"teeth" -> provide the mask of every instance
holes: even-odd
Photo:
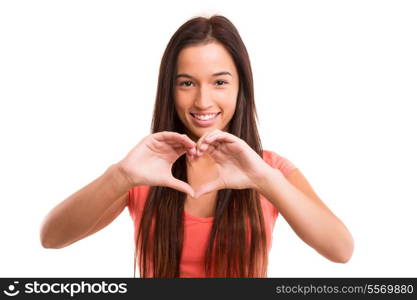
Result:
[[[216,115],[217,117],[217,113],[213,114],[209,114],[201,115],[193,114],[194,117],[200,120],[208,120],[213,119]]]

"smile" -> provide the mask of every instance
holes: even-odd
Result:
[[[203,114],[199,113],[190,113],[194,126],[201,127],[208,127],[213,126],[216,122],[217,118],[220,114],[222,112],[214,113],[210,113],[212,112]]]
[[[214,113],[204,114],[190,113],[193,117],[199,120],[201,120],[205,121],[214,119],[219,114],[220,114],[220,112],[218,113]]]

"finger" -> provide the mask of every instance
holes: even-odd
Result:
[[[206,141],[208,137],[219,134],[223,133],[224,132],[218,129],[216,129],[212,131],[207,133],[200,138],[197,143],[196,147],[197,151],[197,155],[201,156],[202,155],[202,151],[199,150],[203,149],[208,149],[203,145],[207,144]]]
[[[232,143],[237,141],[235,136],[225,132],[210,136],[205,139],[206,143],[220,142],[225,142]]]
[[[218,145],[219,147],[218,143],[213,143],[209,145],[206,151],[207,153],[211,154],[217,150],[218,150]]]
[[[185,154],[183,153],[187,153],[188,157],[192,158],[195,157],[196,153],[195,146],[196,143],[190,139],[187,135],[175,132],[163,131],[165,132],[160,132],[156,134],[156,140],[161,143],[164,143],[170,146],[177,152],[178,156]]]
[[[195,191],[194,194],[194,198],[198,199],[200,197],[205,194],[224,188],[225,188],[223,183],[220,179],[216,179],[216,180],[203,185],[198,187]]]
[[[199,150],[204,140],[211,132],[208,132],[206,133],[201,137],[200,138],[197,142],[196,147],[196,154],[197,156],[201,156],[202,153]]]
[[[177,133],[177,132],[164,131],[156,134],[155,135],[155,139],[162,142],[168,142],[166,143],[175,142],[180,143],[184,145],[188,148],[196,147],[194,146],[197,144],[186,135]]]
[[[183,144],[177,143],[171,143],[173,144],[168,143],[178,154],[179,155],[183,155],[181,154],[187,153],[188,156],[193,156],[196,154],[196,150],[195,147],[188,147]]]
[[[212,135],[205,138],[204,143],[201,145],[199,149],[197,149],[198,151],[203,153],[209,149],[211,149],[209,153],[212,153],[213,149],[208,146],[213,145],[214,145],[216,149],[218,148],[219,144],[224,143],[230,143],[237,142],[236,137],[232,135],[225,132],[219,132],[217,133]]]
[[[187,152],[188,152],[190,156],[195,156],[196,155],[196,151],[195,147],[193,147],[187,150]]]
[[[194,148],[187,150],[187,157],[191,160],[195,159],[196,157],[196,152],[195,148]]]
[[[208,150],[210,145],[214,145],[215,143],[216,147],[217,147],[219,143],[215,138],[215,137],[220,135],[222,134],[221,132],[207,137],[206,137],[204,141],[201,145],[197,150],[202,153]]]
[[[234,138],[226,135],[221,134],[214,136],[213,136],[209,138],[206,141],[209,146],[208,148],[204,150],[204,148],[203,148],[202,152],[210,150],[209,153],[212,153],[213,151],[220,150],[220,146],[228,143],[230,144],[235,143],[239,143],[237,142],[239,141]]]
[[[194,197],[195,194],[193,189],[190,185],[185,182],[172,177],[166,185],[167,186],[177,190],[185,193],[191,196],[192,197]]]
[[[219,133],[220,133],[224,132],[218,129],[215,129],[211,131],[206,133],[201,137],[200,138],[197,143],[196,145],[196,149],[197,148],[203,144],[204,144],[206,138],[210,136],[215,135]]]
[[[220,143],[216,141],[215,142],[208,144],[210,143],[206,143],[201,146],[199,150],[200,153],[204,153],[206,152],[210,154],[217,150],[219,150],[219,148],[218,148]]]
[[[185,151],[180,154],[186,153],[187,157],[190,157],[188,158],[193,159],[196,155],[196,148],[194,147],[190,147],[192,148],[183,148],[184,150]]]
[[[205,143],[201,145],[198,150],[200,151],[198,152],[203,152],[207,150],[209,146],[209,144]]]
[[[176,141],[169,141],[165,142],[163,143],[165,143],[172,147],[179,155],[181,155],[185,153],[187,153],[188,156],[194,156],[196,155],[196,151],[195,146],[188,146]]]
[[[174,147],[183,147],[187,149],[195,148],[196,144],[194,141],[193,144],[189,144],[189,143],[181,139],[182,140],[168,140],[158,141]]]

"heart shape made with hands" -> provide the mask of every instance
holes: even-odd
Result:
[[[199,186],[195,190],[186,183],[188,191],[192,190],[193,195],[189,194],[194,198],[198,198],[205,194],[222,189],[229,188],[236,189],[251,188],[255,187],[244,169],[248,170],[252,170],[254,165],[259,165],[258,160],[263,161],[244,141],[229,133],[217,129],[203,135],[197,142],[195,147],[186,151],[188,157],[192,160],[198,160],[204,153],[208,153],[215,163],[219,176],[215,179]]]

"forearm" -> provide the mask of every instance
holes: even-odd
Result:
[[[291,184],[279,170],[271,168],[263,178],[257,182],[258,191],[266,197],[273,205],[277,207],[280,213],[285,219],[294,231],[302,240],[328,259],[337,262],[346,262],[350,258],[353,248],[353,240],[349,232],[343,223],[326,207],[324,207],[311,199]]]
[[[52,247],[60,248],[77,240],[92,228],[100,219],[103,214],[123,195],[131,188],[131,185],[124,175],[118,164],[113,164],[98,178],[70,196],[53,208],[45,218],[42,224],[41,231],[41,239],[43,244]]]

